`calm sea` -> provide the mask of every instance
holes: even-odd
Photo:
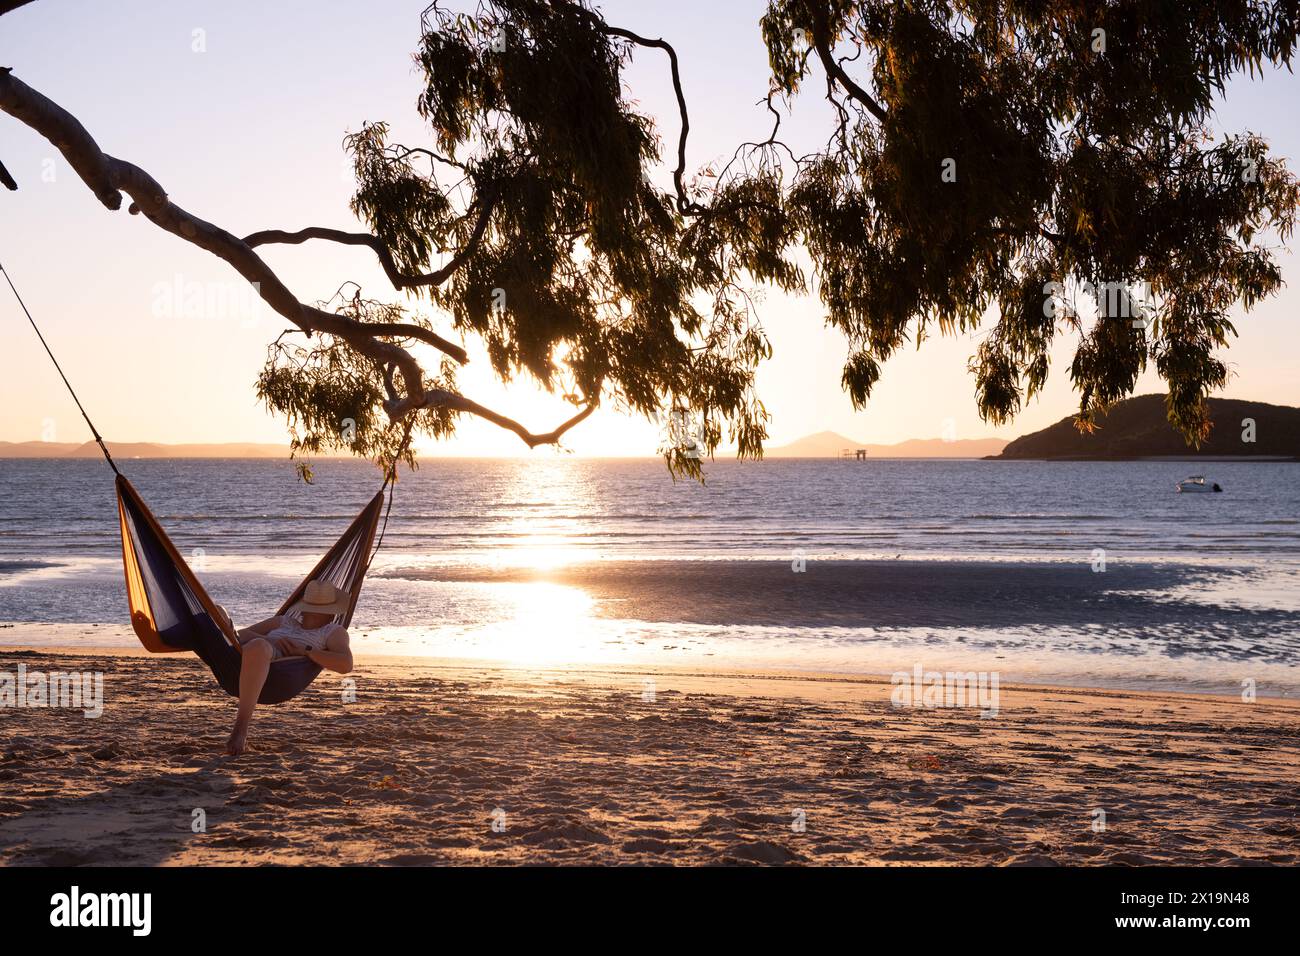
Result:
[[[928,460],[770,460],[753,464],[722,460],[710,465],[706,484],[672,481],[659,460],[546,459],[532,460],[432,460],[400,482],[385,548],[409,554],[453,560],[498,559],[516,547],[556,546],[600,558],[768,558],[799,548],[821,555],[860,559],[901,554],[924,558],[1071,557],[1100,546],[1136,556],[1294,556],[1300,553],[1300,463],[1201,464],[1228,492],[1221,495],[1178,495],[1173,487],[1190,469],[1186,462],[1049,463]],[[301,484],[285,461],[134,460],[122,467],[180,546],[205,549],[211,555],[309,553],[328,543],[375,491],[377,471],[362,462],[322,461],[314,485]],[[0,559],[20,560],[112,555],[118,543],[112,476],[101,461],[0,460]]]
[[[1252,626],[1262,636],[1239,655],[1272,669],[1270,679],[1290,687],[1295,612],[1300,612],[1300,463],[1206,463],[1194,466],[1225,488],[1225,494],[1177,495],[1173,486],[1194,467],[1185,462],[1061,463],[923,460],[780,460],[712,463],[706,484],[671,481],[661,461],[540,457],[535,460],[430,460],[400,482],[385,539],[356,627],[372,650],[560,662],[656,660],[656,648],[689,649],[670,662],[872,671],[889,667],[915,643],[961,650],[981,643],[961,628],[827,627],[770,628],[640,621],[634,600],[616,615],[591,613],[589,596],[557,584],[481,584],[444,580],[438,569],[553,568],[580,562],[661,561],[687,569],[702,561],[858,561],[1050,564],[1081,569],[1102,555],[1112,569],[1141,562],[1236,570],[1228,586],[1198,588],[1196,603],[1251,608],[1252,618],[1225,618],[1218,639],[1246,640]],[[127,460],[121,466],[215,595],[243,625],[268,613],[378,488],[377,471],[363,462],[320,461],[314,485],[302,484],[283,460]],[[77,632],[79,641],[127,644],[112,474],[101,461],[2,460],[0,464],[0,621],[107,625]],[[1198,654],[1223,661],[1222,646],[1186,633],[1179,639],[1115,618],[1105,610],[1072,628],[1013,621],[982,635],[1019,676],[1074,682],[1225,689],[1238,683],[1230,674],[1207,674],[1193,666]],[[16,627],[0,633],[0,643],[48,643],[44,630]],[[537,620],[566,622],[563,637],[538,635]],[[1160,600],[1186,600],[1162,578]],[[683,571],[681,597],[689,604],[691,575]]]

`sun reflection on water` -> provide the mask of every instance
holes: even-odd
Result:
[[[501,489],[500,502],[502,522],[497,526],[503,540],[510,542],[493,553],[491,562],[503,567],[549,570],[588,559],[592,556],[574,542],[598,534],[601,506],[586,463],[539,459],[529,461],[528,467],[517,470]]]

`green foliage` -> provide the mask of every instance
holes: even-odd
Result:
[[[978,406],[988,420],[1004,422],[1044,386],[1053,336],[1063,329],[1079,336],[1070,376],[1080,396],[1080,425],[1128,393],[1149,360],[1168,384],[1169,419],[1195,444],[1207,433],[1205,396],[1225,383],[1228,370],[1214,354],[1234,333],[1226,314],[1237,301],[1249,308],[1280,287],[1280,272],[1263,237],[1289,238],[1300,196],[1295,179],[1256,135],[1211,137],[1209,111],[1231,74],[1271,63],[1289,65],[1297,38],[1297,6],[1286,2],[1187,3],[1182,0],[919,0],[910,3],[772,0],[762,22],[777,91],[795,97],[826,48],[884,115],[883,121],[842,83],[832,92],[840,119],[824,151],[800,159],[786,208],[812,254],[820,298],[853,347],[843,381],[855,404],[865,403],[885,358],[934,323],[944,332],[971,330],[991,313],[996,321],[972,360]],[[1072,310],[1057,316],[1044,311],[1047,284],[1099,288],[1148,284],[1154,301],[1146,329],[1103,307],[1090,328]],[[940,171],[954,160],[955,181],[945,182]]]
[[[888,358],[907,343],[988,327],[971,362],[978,408],[987,420],[1004,423],[1045,386],[1053,342],[1062,334],[1077,340],[1069,374],[1080,397],[1080,427],[1131,390],[1149,363],[1168,384],[1168,417],[1192,443],[1206,435],[1205,397],[1225,383],[1229,371],[1217,354],[1235,334],[1228,312],[1276,292],[1282,280],[1269,243],[1290,237],[1300,196],[1296,180],[1257,135],[1211,136],[1211,108],[1230,75],[1290,62],[1298,32],[1294,2],[1150,0],[771,0],[760,25],[771,63],[769,105],[779,122],[766,142],[743,144],[724,167],[669,190],[658,130],[625,96],[624,71],[633,53],[652,55],[580,0],[484,0],[470,12],[453,12],[440,1],[426,10],[416,62],[423,79],[417,107],[432,137],[428,148],[392,144],[385,123],[371,124],[347,139],[359,181],[353,205],[408,275],[446,269],[416,287],[462,336],[478,336],[502,381],[524,377],[581,405],[599,402],[656,420],[695,423],[669,432],[661,449],[673,475],[700,475],[700,462],[729,437],[745,458],[761,456],[767,415],[754,390],[755,369],[772,351],[754,312],[758,286],[816,294],[850,346],[841,381],[855,407],[866,404]],[[259,387],[267,404],[291,417],[297,453],[337,448],[340,419],[355,421],[350,451],[382,458],[395,433],[380,412],[385,371],[327,341],[274,349]],[[780,110],[804,93],[831,99],[834,119],[823,148],[798,157],[778,139]],[[1096,310],[1076,310],[1079,290],[1150,288],[1149,308],[1135,324],[1130,296],[1097,295]],[[358,297],[340,307],[363,322],[397,314]],[[455,421],[447,412],[422,414],[417,427],[447,435]]]
[[[434,253],[466,252],[449,280],[426,290],[460,333],[481,338],[496,374],[507,383],[523,373],[548,390],[655,418],[681,408],[700,418],[703,449],[711,455],[727,431],[747,457],[760,455],[766,414],[753,392],[754,369],[771,351],[752,312],[749,278],[796,288],[802,278],[779,252],[794,238],[782,213],[779,186],[765,181],[746,195],[717,196],[720,212],[686,223],[674,196],[651,182],[661,163],[655,124],[625,101],[622,74],[631,54],[630,43],[606,33],[601,18],[579,3],[494,0],[468,16],[430,7],[417,59],[426,83],[417,106],[430,127],[436,150],[414,152],[388,143],[386,126],[374,125],[349,139],[360,184],[353,207],[392,248],[404,271],[429,269]],[[673,474],[698,474],[697,460],[666,454]],[[434,196],[454,197],[441,206]]]
[[[403,444],[407,423],[390,421],[381,408],[386,396],[384,368],[331,335],[320,335],[304,344],[281,336],[268,349],[267,360],[257,382],[257,395],[270,411],[285,416],[291,430],[291,452],[300,476],[309,483],[312,478],[311,457],[329,452],[343,452],[373,460],[381,469],[391,469],[399,458],[412,468],[416,460],[408,444]],[[359,290],[350,299],[340,296],[320,306],[362,322],[402,322],[427,326],[426,320],[406,315],[400,307],[360,298]],[[444,438],[455,431],[454,412],[438,407],[418,410],[411,424],[411,431]],[[455,389],[454,368],[444,361],[438,377],[425,383],[427,388]]]

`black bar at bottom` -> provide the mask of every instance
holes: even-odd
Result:
[[[66,869],[0,868],[0,918],[10,940],[37,935],[134,943],[147,940],[229,943],[248,930],[261,948],[277,941],[339,945],[349,940],[420,939],[431,930],[498,945],[506,935],[536,944],[563,927],[569,939],[608,938],[610,918],[647,942],[686,924],[730,938],[759,935],[785,923],[815,937],[829,932],[867,940],[880,930],[930,935],[1041,932],[1045,939],[1135,938],[1147,941],[1198,936],[1229,944],[1259,930],[1276,934],[1294,926],[1294,871],[1285,869],[1151,868],[1043,869],[639,869],[629,868],[403,869],[381,868]],[[110,926],[85,926],[85,922],[117,922]]]

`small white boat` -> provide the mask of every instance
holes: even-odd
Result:
[[[1177,491],[1181,493],[1187,492],[1194,493],[1217,492],[1222,492],[1222,488],[1216,483],[1207,484],[1206,479],[1202,476],[1190,476],[1177,484]]]

